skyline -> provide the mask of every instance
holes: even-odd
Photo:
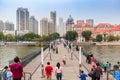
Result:
[[[94,19],[94,24],[103,23],[120,24],[120,20],[119,22],[120,16],[119,17],[120,11],[120,0],[43,0],[24,0],[0,0],[0,20],[7,21],[7,20],[14,23],[16,27],[16,12],[17,8],[21,7],[26,8],[28,8],[29,13],[30,11],[30,16],[35,16],[36,20],[37,19],[39,23],[41,19],[45,17],[50,18],[50,12],[52,11],[56,11],[57,17],[57,23],[59,17],[62,17],[65,23],[70,14],[73,17],[75,24],[77,19],[78,20]]]

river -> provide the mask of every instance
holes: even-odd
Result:
[[[2,66],[9,65],[9,61],[14,59],[15,56],[19,56],[20,58],[24,58],[24,57],[33,53],[36,51],[37,51],[41,48],[39,47],[35,47],[21,46],[16,46],[10,45],[12,46],[6,45],[2,46],[0,46],[0,66]]]
[[[120,61],[120,46],[114,46],[116,45],[112,46],[114,45],[104,46],[98,46],[94,45],[91,45],[87,46],[82,46],[85,52],[90,53],[88,52],[92,52],[95,58],[101,62],[107,61],[111,63],[113,67],[114,64],[117,64],[118,61]]]
[[[89,45],[85,46],[82,46],[85,52],[90,53],[88,52],[92,52],[95,58],[103,62],[104,61],[109,61],[113,65],[117,63],[118,60],[119,62],[120,54],[120,46],[109,46],[111,45],[107,46],[100,46],[92,45],[88,46]],[[9,60],[14,60],[12,59],[16,56],[18,56],[22,58],[35,52],[36,51],[37,51],[41,48],[39,47],[35,47],[21,46],[11,46],[5,45],[7,46],[0,46],[0,65],[4,66],[9,64]]]

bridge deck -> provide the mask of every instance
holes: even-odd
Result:
[[[46,63],[49,61],[53,67],[55,67],[57,62],[60,62],[62,67],[63,67],[63,79],[61,80],[79,80],[79,76],[78,78],[79,72],[79,67],[78,60],[74,55],[75,55],[79,56],[78,55],[78,52],[74,51],[73,52],[73,58],[71,61],[71,56],[70,51],[69,53],[66,47],[65,49],[62,43],[57,46],[58,48],[58,54],[54,53],[51,54],[51,59],[53,60],[50,60],[50,54],[48,54],[48,50],[47,48],[44,52],[44,56],[46,56],[45,60],[44,61],[44,66],[46,66]],[[45,80],[45,78],[40,78],[42,77],[41,72],[42,72],[41,69],[41,55],[39,55],[28,64],[24,67],[24,71],[27,72],[34,74],[32,76],[32,80]],[[91,68],[91,64],[88,64],[85,62],[86,60],[85,56],[82,55],[82,64],[83,64],[87,67],[85,68],[83,67],[85,66],[81,66],[81,68],[87,75],[88,73],[89,72],[85,69],[87,68],[89,71]],[[107,75],[105,72],[101,78],[101,80],[108,80],[106,79]],[[66,65],[63,65],[62,60],[62,58],[63,60],[66,54]],[[55,73],[53,70],[52,80],[56,80]],[[113,76],[111,75],[109,75],[109,80],[114,80]],[[87,77],[87,80],[91,80],[90,77]],[[25,77],[28,78],[28,77],[29,76]],[[28,80],[27,78],[26,80]]]

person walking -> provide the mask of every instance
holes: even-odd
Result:
[[[50,64],[50,62],[47,62],[47,65],[45,67],[45,71],[47,79],[48,80],[52,80],[52,76],[53,68]]]
[[[8,66],[5,66],[3,70],[3,80],[7,80],[7,72]]]
[[[55,72],[56,78],[58,80],[62,80],[63,70],[62,69],[64,68],[61,67],[59,62],[58,62],[55,68]]]
[[[108,62],[104,61],[106,62],[103,62],[104,72],[108,71],[107,70],[108,64],[109,66]]]
[[[79,75],[80,80],[86,80],[87,74],[86,75],[82,69],[80,76]]]
[[[12,72],[12,76],[13,80],[21,80],[21,79],[23,76],[23,67],[21,63],[20,62],[19,58],[17,56],[16,58],[15,56],[14,61],[10,66],[10,71]]]
[[[101,68],[99,63],[96,63],[97,66],[94,71],[95,79],[96,80],[100,80],[100,77],[104,74],[102,72],[102,68]]]

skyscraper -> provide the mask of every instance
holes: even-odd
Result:
[[[18,31],[23,30],[28,30],[29,28],[29,12],[27,8],[18,8],[16,12],[17,25],[16,23],[17,27],[17,29]]]
[[[40,20],[40,33],[41,37],[43,35],[48,35],[48,19],[46,18],[42,18],[44,19]]]
[[[51,11],[50,14],[50,18],[53,22],[53,25],[52,32],[56,32],[56,11]]]
[[[31,15],[29,22],[30,20],[29,25],[29,30],[30,32],[34,32],[34,33],[38,34],[38,22],[33,15],[32,17]]]

